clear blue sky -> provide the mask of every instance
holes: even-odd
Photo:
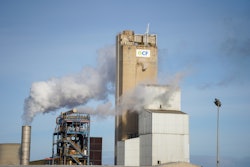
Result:
[[[250,165],[250,79],[249,75],[250,69],[250,0],[239,0],[201,1],[197,0],[141,1],[117,1],[113,0],[101,1],[73,1],[57,0],[53,1],[41,0],[36,1],[0,0],[0,104],[2,116],[0,118],[0,143],[20,143],[24,99],[29,96],[29,91],[33,82],[42,81],[55,77],[59,77],[80,72],[86,66],[95,67],[98,50],[115,44],[115,36],[120,32],[128,28],[139,34],[145,33],[147,24],[150,23],[150,33],[158,34],[159,64],[159,80],[162,80],[178,72],[189,72],[181,82],[182,96],[182,111],[188,113],[190,117],[190,146],[191,162],[206,167],[215,166],[216,144],[216,107],[213,103],[215,96],[222,101],[220,127],[220,151],[222,167],[243,166]],[[55,119],[63,109],[52,113],[37,115],[32,124],[32,131],[31,160],[41,159],[51,156],[52,142],[52,135],[55,125]],[[114,118],[98,119],[92,116],[91,129],[91,136],[103,136],[103,164],[113,164],[114,132]]]

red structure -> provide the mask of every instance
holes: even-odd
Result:
[[[90,137],[90,165],[102,165],[102,138],[100,137]]]

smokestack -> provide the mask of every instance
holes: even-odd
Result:
[[[29,165],[30,157],[30,151],[31,135],[31,126],[22,126],[22,132],[21,147],[21,165]]]

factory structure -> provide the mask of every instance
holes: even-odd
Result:
[[[71,110],[66,112],[61,113],[61,115],[57,117],[56,122],[56,126],[55,130],[53,134],[52,151],[51,164],[54,165],[102,165],[102,138],[98,137],[90,137],[90,114],[79,113],[76,108]]]
[[[21,144],[19,143],[1,143],[0,146],[0,165],[29,165],[30,161],[30,153],[31,135],[31,126],[22,126],[21,139]]]
[[[72,110],[62,113],[61,114],[56,120],[56,126],[55,130],[53,134],[53,141],[52,146],[53,144],[52,153],[52,164],[64,164],[62,165],[71,164],[79,164],[77,165],[86,164],[84,165],[89,164],[89,160],[90,132],[90,119],[89,115],[82,114],[78,113],[76,109],[72,109]]]
[[[177,162],[182,162],[189,163],[189,116],[185,113],[181,111],[181,92],[179,88],[174,89],[170,86],[166,85],[157,85],[157,64],[158,60],[157,51],[157,36],[154,34],[149,34],[148,29],[145,34],[135,34],[133,31],[127,30],[117,35],[116,40],[116,103],[118,106],[121,96],[132,90],[139,84],[144,84],[147,90],[152,92],[151,96],[163,96],[166,94],[170,95],[169,99],[167,104],[159,98],[156,98],[152,101],[140,111],[123,111],[121,115],[117,115],[115,121],[115,165],[134,166],[149,166]]]
[[[157,85],[158,65],[157,34],[149,34],[148,28],[145,34],[135,34],[134,31],[126,30],[120,33],[116,37],[116,92],[115,96],[117,111],[123,95],[131,91],[140,85],[146,90],[153,99],[142,108],[135,111],[126,110],[121,112],[115,116],[115,138],[114,165],[131,166],[151,166],[163,164],[178,164],[173,166],[198,167],[195,165],[190,164],[189,143],[189,115],[181,111],[181,91],[179,87],[174,87],[171,85]],[[56,126],[52,136],[52,155],[49,159],[47,164],[58,165],[102,165],[102,137],[90,137],[90,115],[78,112],[76,108],[62,113],[56,119]],[[16,143],[8,144],[0,144],[0,164],[9,165],[30,165],[31,126],[23,126],[22,131],[21,144]],[[12,155],[5,154],[7,149]]]
[[[48,158],[41,160],[35,161],[34,165],[98,165],[102,165],[102,137],[90,137],[90,115],[88,114],[78,112],[78,110],[74,108],[74,109],[61,113],[56,119],[56,127],[53,133],[52,148],[52,156]],[[30,156],[31,134],[31,126],[22,126],[21,144],[17,143],[8,143],[0,144],[0,165],[30,165]]]

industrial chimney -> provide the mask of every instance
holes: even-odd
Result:
[[[22,126],[22,132],[21,147],[21,165],[29,165],[30,157],[30,151],[31,135],[31,126]]]

